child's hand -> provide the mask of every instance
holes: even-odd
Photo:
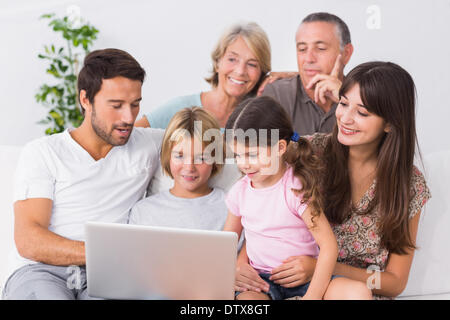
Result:
[[[283,261],[283,264],[277,267],[272,270],[272,275],[269,279],[286,288],[290,288],[298,286],[306,283],[310,281],[314,272],[317,260],[309,256],[293,256]]]
[[[235,291],[239,291],[242,292],[246,291],[267,292],[269,291],[269,284],[262,279],[257,272],[250,264],[246,263],[242,263],[237,265],[236,272],[235,287]]]

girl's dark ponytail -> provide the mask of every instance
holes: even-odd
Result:
[[[287,150],[284,156],[286,162],[293,168],[295,176],[300,179],[302,186],[302,190],[294,190],[294,191],[303,193],[302,197],[304,202],[308,202],[312,209],[313,223],[314,221],[314,217],[318,216],[323,209],[323,203],[322,194],[320,191],[320,183],[322,175],[322,164],[320,160],[314,152],[310,143],[306,138],[300,137],[297,142],[291,140],[288,144]]]

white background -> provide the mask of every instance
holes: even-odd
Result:
[[[118,1],[83,0],[75,1],[0,0],[0,106],[1,110],[0,145],[21,145],[42,135],[45,127],[36,123],[48,112],[44,107],[36,103],[34,97],[40,85],[52,79],[45,74],[46,62],[37,58],[38,53],[43,52],[44,44],[58,43],[56,35],[47,25],[48,20],[39,20],[39,15],[52,12],[63,15],[69,5],[75,4],[80,7],[82,16],[101,31],[93,49],[116,47],[130,52],[147,71],[148,77],[144,84],[141,114],[176,96],[198,92],[210,88],[204,80],[211,68],[210,52],[224,29],[235,22],[244,21],[255,21],[267,32],[272,48],[272,70],[297,70],[294,37],[296,29],[303,17],[312,12],[325,11],[339,15],[349,25],[355,50],[346,72],[360,63],[372,60],[383,60],[398,63],[411,73],[415,81],[418,94],[417,125],[420,146],[423,154],[450,148],[449,132],[450,106],[448,99],[450,88],[449,72],[450,68],[450,0],[409,0],[391,1],[343,0],[339,1],[261,0],[188,0],[143,1],[138,0]],[[380,8],[381,29],[368,29],[367,22],[372,15],[366,11],[372,4]]]

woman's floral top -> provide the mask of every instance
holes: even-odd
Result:
[[[357,214],[365,211],[375,196],[376,184],[376,180],[374,180],[370,187],[365,193],[356,207],[352,209],[352,212],[349,218],[341,224],[332,226],[334,232],[338,243],[339,252],[338,257],[338,262],[360,268],[376,267],[377,270],[384,271],[386,266],[389,255],[389,251],[381,245],[381,238],[377,226],[380,215],[376,205],[369,213],[363,214]],[[409,205],[409,217],[410,219],[420,212],[424,205],[431,196],[422,173],[414,165],[411,183],[412,198]],[[318,133],[307,137],[308,139],[319,156],[323,153],[327,142],[331,135],[329,134]]]

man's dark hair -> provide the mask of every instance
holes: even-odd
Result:
[[[346,23],[340,18],[335,15],[325,12],[318,12],[316,13],[312,13],[307,16],[302,20],[302,24],[312,22],[326,22],[334,24],[337,28],[338,35],[340,39],[340,44],[342,49],[346,44],[351,43],[351,38],[349,29]]]
[[[92,52],[87,55],[84,60],[84,64],[78,76],[78,95],[81,90],[85,90],[88,100],[93,103],[95,95],[98,93],[101,87],[103,79],[109,79],[120,76],[133,80],[138,80],[143,82],[146,74],[144,69],[139,64],[131,55],[123,50],[108,48],[109,49],[97,50]],[[83,116],[85,111],[80,102],[81,111],[82,111]]]

